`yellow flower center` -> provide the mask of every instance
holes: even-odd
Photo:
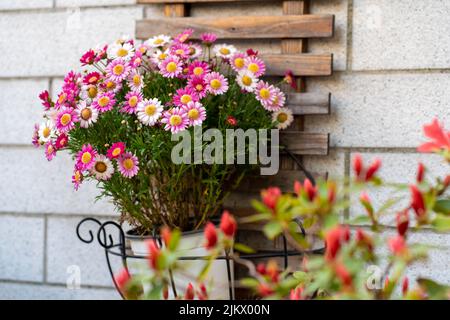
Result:
[[[50,128],[46,127],[45,127],[42,132],[42,134],[44,138],[48,138],[50,136],[51,130]]]
[[[151,104],[145,107],[145,114],[149,116],[153,116],[156,112],[156,108],[157,109],[155,105]]]
[[[184,50],[180,49],[179,49],[174,52],[178,55],[183,55],[184,54]]]
[[[82,119],[86,121],[90,119],[92,115],[92,111],[88,108],[85,108],[81,110],[80,114]]]
[[[60,121],[63,126],[65,126],[70,123],[70,122],[72,118],[72,116],[71,115],[66,113],[67,114],[65,114],[61,117]]]
[[[192,101],[192,97],[189,95],[186,94],[184,95],[180,98],[180,101],[184,104],[186,104]]]
[[[54,149],[52,145],[50,143],[47,148],[47,152],[50,154],[53,153]]]
[[[181,116],[177,115],[172,115],[170,119],[170,124],[173,126],[177,126],[181,124],[182,123],[182,119]]]
[[[242,69],[243,68],[245,63],[243,58],[239,58],[241,57],[237,58],[234,60],[234,64],[238,69]]]
[[[277,117],[277,121],[281,123],[283,123],[287,121],[288,119],[288,115],[285,113],[280,113]]]
[[[128,50],[124,49],[125,48],[120,48],[117,52],[117,56],[122,57],[124,57],[128,55]]]
[[[166,67],[166,69],[167,71],[172,73],[176,71],[177,69],[177,64],[174,62],[169,62]]]
[[[120,75],[122,74],[124,70],[124,66],[120,64],[119,64],[115,66],[114,65],[113,72],[116,75]]]
[[[222,84],[221,84],[220,80],[216,79],[213,79],[210,83],[211,87],[216,90],[220,89]]]
[[[123,161],[123,165],[125,169],[130,170],[134,167],[134,163],[132,159],[126,159]]]
[[[260,90],[260,96],[264,99],[269,99],[270,97],[270,91],[266,88],[264,88]]]
[[[64,103],[66,101],[67,95],[64,93],[60,95],[58,101],[60,104]]]
[[[81,180],[81,174],[79,170],[77,170],[74,175],[74,180],[78,182]]]
[[[184,42],[188,39],[188,35],[184,35],[180,37],[179,40],[180,42]]]
[[[107,165],[104,162],[100,161],[95,164],[95,170],[100,173],[104,173],[107,169]]]
[[[97,82],[98,81],[98,77],[94,76],[90,77],[92,78],[89,78],[88,82],[92,84],[93,83]]]
[[[203,85],[199,84],[197,84],[195,88],[196,88],[197,91],[202,91],[203,89]]]
[[[260,69],[258,65],[259,64],[254,63],[250,63],[248,66],[248,70],[254,73],[257,73]]]
[[[143,54],[145,54],[147,52],[147,48],[142,46],[142,47],[139,48],[139,51]]]
[[[203,68],[199,67],[195,67],[197,68],[194,68],[193,73],[197,76],[198,76],[202,75],[204,71]]]
[[[165,60],[163,59],[167,58],[167,54],[165,53],[161,53],[158,57],[159,60]]]
[[[141,77],[138,75],[134,75],[133,78],[133,83],[137,86],[141,84]]]
[[[252,78],[250,76],[244,75],[242,78],[242,83],[246,86],[250,86],[253,82]]]
[[[90,98],[92,99],[95,98],[98,92],[97,88],[95,86],[91,86],[91,88],[90,86],[87,92],[89,97]]]
[[[116,85],[115,84],[113,81],[108,81],[106,85],[107,89],[111,89],[115,88]]]
[[[220,49],[219,52],[224,55],[226,55],[230,54],[230,50],[228,48],[224,47]]]
[[[92,160],[92,156],[90,152],[84,152],[82,155],[81,160],[83,164],[87,164]]]
[[[165,41],[163,39],[159,38],[154,40],[154,44],[159,45],[163,43]]]
[[[131,107],[135,107],[136,106],[138,102],[138,98],[136,96],[132,96],[129,100],[128,102]]]
[[[116,157],[121,154],[121,150],[122,152],[121,148],[115,148],[112,153],[113,156]]]
[[[196,109],[191,109],[190,111],[189,109],[188,115],[189,119],[194,120],[198,119],[200,115],[199,111]]]
[[[98,100],[98,104],[102,107],[104,107],[108,105],[110,101],[110,98],[108,96],[104,96],[102,97]]]

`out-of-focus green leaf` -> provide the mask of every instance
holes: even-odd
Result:
[[[276,221],[273,221],[266,224],[263,229],[264,232],[267,237],[272,240],[282,232],[282,226],[280,222]]]
[[[447,300],[450,292],[450,287],[443,285],[437,283],[432,280],[428,279],[420,278],[416,282],[427,292],[429,299],[436,300]]]
[[[444,216],[445,215],[440,215],[438,214],[432,222],[432,224],[436,230],[441,232],[450,231],[450,217]]]
[[[252,200],[251,203],[254,209],[255,208],[258,212],[263,213],[270,213],[269,207],[268,209],[267,206],[266,206],[261,202],[257,200]]]
[[[244,253],[250,254],[255,252],[255,250],[251,248],[250,247],[240,243],[235,243],[234,245],[234,249],[239,252]]]
[[[368,215],[360,215],[356,217],[347,221],[348,224],[354,225],[371,224],[371,221]]]
[[[440,213],[446,215],[450,215],[450,199],[445,199],[447,200],[440,200],[436,201],[436,202],[433,209],[435,212]]]
[[[250,288],[256,288],[259,284],[258,280],[257,280],[253,278],[245,278],[240,280],[240,284],[245,287]]]

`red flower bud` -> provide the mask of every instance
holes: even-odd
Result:
[[[405,210],[398,213],[397,214],[396,218],[397,230],[399,235],[404,237],[405,236],[409,226],[409,214],[408,210]]]
[[[150,267],[156,270],[158,270],[159,269],[158,260],[161,254],[161,252],[157,245],[155,240],[151,239],[153,240],[147,240],[146,243],[149,254],[149,258],[148,256]]]
[[[226,120],[226,121],[229,125],[234,127],[235,126],[237,125],[237,121],[235,117],[231,116],[228,116]]]
[[[266,274],[270,277],[271,281],[276,283],[279,279],[279,274],[280,272],[278,268],[277,262],[272,260],[273,261],[269,261],[269,262],[266,269]]]
[[[256,51],[255,51],[251,48],[246,51],[246,52],[248,56],[258,56],[258,53],[260,52]]]
[[[186,290],[184,299],[187,300],[193,300],[195,296],[194,289],[192,283],[189,283]]]
[[[229,237],[233,237],[235,233],[237,228],[237,224],[235,220],[231,214],[227,211],[224,211],[224,212],[222,216],[220,224],[220,228],[225,235]]]
[[[367,170],[366,174],[365,181],[370,181],[375,175],[381,166],[381,160],[377,158],[374,161]]]
[[[361,229],[358,229],[356,235],[356,239],[358,243],[359,244],[365,246],[371,252],[373,251],[373,247],[374,247],[372,238],[368,235]]]
[[[417,183],[422,183],[424,178],[426,168],[425,167],[423,164],[423,163],[420,162],[418,165],[418,167],[416,179]]]
[[[411,201],[411,206],[413,209],[419,222],[423,222],[426,218],[426,210],[425,203],[423,195],[416,185],[411,185],[410,188],[412,200]]]
[[[168,286],[165,286],[162,293],[163,294],[163,298],[164,300],[168,300],[169,296],[169,291]]]
[[[335,272],[337,276],[342,283],[345,287],[351,287],[352,285],[352,277],[350,273],[349,273],[347,269],[343,264],[340,263],[335,266]]]
[[[284,82],[290,85],[292,89],[297,90],[298,88],[297,82],[295,77],[292,71],[290,70],[289,70],[285,72]]]
[[[259,274],[264,275],[266,274],[266,268],[264,263],[259,263],[256,268],[256,270]]]
[[[300,195],[303,187],[302,188],[302,184],[298,181],[295,181],[294,184],[294,192],[298,195]]]
[[[277,202],[281,195],[281,190],[277,187],[271,187],[267,189],[262,191],[261,194],[263,203],[269,208],[273,210],[275,209]]]
[[[326,250],[325,254],[326,260],[330,261],[334,260],[340,249],[343,243],[349,240],[350,236],[349,227],[338,226],[328,231],[325,237]]]
[[[161,229],[161,239],[162,237],[164,244],[167,246],[165,247],[169,247],[170,242],[171,238],[171,232],[169,227],[165,226]]]
[[[358,178],[360,177],[363,170],[363,163],[362,158],[360,154],[356,154],[353,159],[353,170],[356,177]]]
[[[336,185],[334,183],[330,183],[328,189],[328,201],[331,205],[332,204],[335,202],[336,196]]]
[[[405,277],[402,282],[402,292],[403,296],[407,296],[406,295],[408,291],[409,285],[409,281],[407,277]]]
[[[260,296],[262,297],[266,297],[272,295],[274,292],[274,290],[268,286],[268,285],[264,283],[260,283],[257,288],[257,290]]]
[[[407,250],[406,242],[405,241],[404,237],[398,235],[394,237],[393,237],[388,240],[388,244],[390,249],[394,255],[398,256],[402,256]]]
[[[444,180],[444,189],[445,189],[450,186],[450,175],[447,175]]]
[[[303,287],[297,287],[299,288],[291,289],[290,294],[290,300],[303,300],[303,291],[304,291]]]
[[[204,235],[206,240],[205,246],[207,249],[211,249],[215,247],[217,243],[218,238],[217,236],[217,232],[215,226],[210,222],[208,222],[206,226],[204,231]]]
[[[305,179],[304,184],[304,188],[307,194],[310,201],[314,200],[315,197],[317,192],[317,188],[316,187],[312,185],[311,181],[309,179]]]
[[[127,284],[128,284],[131,278],[131,277],[127,269],[125,268],[124,268],[120,270],[119,273],[114,276],[115,283],[116,283],[120,291],[123,293],[125,292]]]

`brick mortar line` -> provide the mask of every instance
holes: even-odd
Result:
[[[43,249],[43,282],[46,283],[47,283],[47,273],[48,261],[47,257],[48,249],[47,251],[48,243],[48,217],[46,216],[44,216],[44,230]]]
[[[347,17],[347,31],[346,52],[346,69],[349,71],[353,70],[352,69],[352,65],[353,61],[352,62],[353,46],[353,0],[348,0]]]
[[[38,286],[46,286],[64,288],[68,289],[66,285],[67,284],[62,283],[52,282],[45,282],[33,281],[21,280],[5,279],[1,279],[0,277],[0,283],[13,284],[29,285]],[[115,291],[115,288],[112,286],[92,285],[81,285],[81,289],[99,289],[110,290]],[[72,290],[77,290],[75,289],[69,289]]]
[[[41,218],[45,219],[58,218],[79,218],[81,219],[90,217],[95,218],[101,220],[105,220],[109,219],[114,220],[118,220],[119,216],[95,214],[84,214],[70,213],[66,214],[62,213],[34,213],[18,212],[4,211],[0,211],[0,217],[9,216],[15,217],[34,218]]]
[[[80,9],[81,11],[90,10],[101,9],[105,9],[138,8],[143,7],[143,5],[133,4],[120,4],[102,5],[96,6],[92,5],[68,7],[56,6],[56,0],[53,0],[52,7],[35,8],[11,9],[0,9],[0,14],[6,14],[11,13],[16,14],[25,13],[29,14],[30,13],[57,13],[64,12],[68,10],[73,10]]]

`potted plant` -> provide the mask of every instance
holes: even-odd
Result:
[[[292,113],[284,108],[285,96],[279,88],[260,79],[265,73],[265,62],[252,50],[240,52],[230,45],[216,45],[216,35],[202,34],[201,43],[189,41],[193,30],[186,30],[173,38],[161,34],[140,44],[129,38],[123,38],[111,44],[88,50],[80,60],[83,68],[81,72],[70,71],[65,77],[63,86],[54,102],[46,90],[39,96],[45,109],[43,122],[35,127],[33,142],[34,146],[43,146],[48,160],[52,160],[60,151],[68,150],[75,161],[73,173],[73,183],[76,190],[87,180],[95,180],[101,191],[99,198],[109,198],[121,214],[120,220],[134,227],[127,235],[135,254],[144,256],[148,252],[143,240],[155,237],[163,226],[182,231],[190,239],[188,247],[183,249],[187,255],[202,255],[203,239],[199,229],[220,210],[225,198],[258,163],[236,165],[236,161],[210,161],[220,159],[220,150],[207,144],[215,138],[201,134],[211,129],[224,137],[229,129],[261,129],[286,128],[292,120]],[[251,153],[254,144],[246,141],[242,150],[227,150],[226,158],[234,160]],[[174,161],[174,150],[185,136],[195,147],[183,150],[182,161]]]

